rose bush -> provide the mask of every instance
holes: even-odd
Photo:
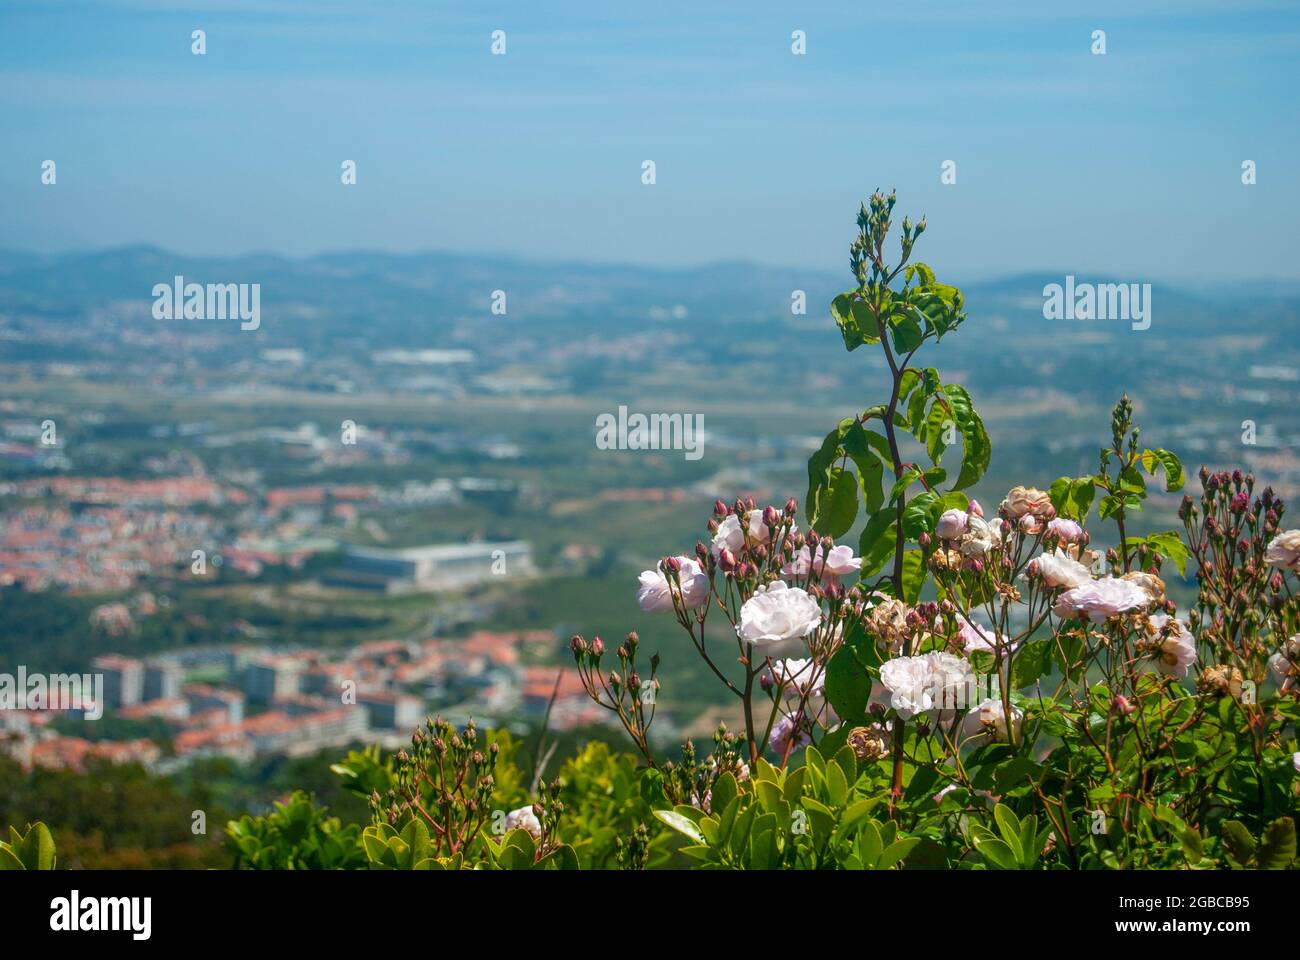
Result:
[[[1136,535],[1133,525],[1158,474],[1167,493],[1182,490],[1186,477],[1176,454],[1143,444],[1128,397],[1116,404],[1095,474],[1009,489],[992,517],[966,492],[984,476],[992,451],[984,425],[967,390],[914,360],[925,345],[950,335],[966,321],[963,295],[911,256],[927,222],[904,219],[897,262],[884,253],[896,199],[876,193],[861,210],[849,257],[857,285],[834,299],[830,309],[847,349],[875,348],[888,370],[885,400],[839,422],[810,459],[801,527],[799,502],[761,506],[748,496],[717,504],[692,554],[668,556],[641,576],[635,600],[648,616],[672,617],[743,719],[743,730],[719,729],[712,753],[700,760],[689,740],[673,759],[662,753],[652,731],[661,690],[658,653],[646,659],[636,631],[617,644],[575,635],[569,644],[585,689],[629,734],[637,754],[570,762],[551,784],[525,788],[499,737],[485,751],[472,735],[433,725],[388,767],[368,756],[339,765],[372,799],[374,822],[361,840],[372,867],[643,867],[688,863],[709,867],[1034,869],[1296,867],[1295,813],[1300,795],[1300,609],[1295,592],[1300,565],[1300,530],[1285,528],[1282,500],[1242,472],[1200,470],[1201,495],[1183,497],[1178,528]],[[1166,588],[1176,575],[1189,602],[1180,610]],[[502,832],[491,829],[494,809],[504,817]]]

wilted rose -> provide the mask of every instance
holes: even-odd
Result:
[[[1054,512],[1049,494],[1032,487],[1014,486],[1001,503],[1001,511],[1007,516],[1016,520],[1027,515],[1043,520],[1049,519]]]

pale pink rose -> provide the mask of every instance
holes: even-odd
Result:
[[[801,716],[785,715],[777,720],[773,726],[770,741],[771,748],[778,758],[787,756],[787,750],[789,755],[811,742],[809,724]]]
[[[740,524],[739,518],[734,514],[730,514],[721,521],[711,543],[711,552],[714,557],[718,556],[724,548],[729,550],[734,554],[739,554],[745,546],[745,536]]]
[[[766,543],[770,538],[773,532],[763,520],[765,510],[756,508],[748,513],[748,525],[745,533],[748,540],[751,544]],[[784,522],[784,515],[778,508],[767,508],[774,511],[779,518]],[[792,534],[797,532],[797,526],[791,522],[787,533]],[[780,524],[776,529],[781,529]]]
[[[1008,730],[1004,703],[999,699],[986,699],[968,713],[962,723],[962,738],[969,741],[980,742],[987,741],[1008,742]],[[1011,726],[1018,740],[1023,720],[1023,712],[1013,705],[1011,709],[1012,717]]]
[[[832,547],[827,554],[823,565],[825,573],[835,576],[843,576],[852,574],[860,571],[862,561],[860,557],[854,557],[852,548],[846,545],[838,545]]]
[[[1074,616],[1085,617],[1095,623],[1101,623],[1122,613],[1144,609],[1150,605],[1152,598],[1135,582],[1107,576],[1065,591],[1057,600],[1054,610],[1057,616],[1066,619]]]
[[[958,636],[963,655],[969,658],[973,653],[986,652],[999,657],[1014,651],[1019,644],[980,624],[973,624],[959,617]]]
[[[813,715],[819,713],[824,701],[824,692],[825,670],[811,659],[785,659],[772,662],[772,674],[776,682],[783,685],[783,693],[786,699],[792,701],[804,700],[807,712]]]
[[[540,838],[542,833],[542,827],[531,805],[527,805],[507,813],[504,824],[507,831],[517,829],[524,829],[535,838]]]
[[[760,587],[742,606],[737,631],[740,638],[753,646],[758,657],[788,657],[802,652],[805,646],[804,639],[818,628],[822,614],[819,605],[807,592],[778,580]]]
[[[1074,520],[1062,518],[1055,518],[1047,523],[1047,533],[1057,538],[1063,543],[1077,543],[1083,539],[1084,533],[1082,526]]]
[[[966,533],[968,526],[968,512],[956,509],[949,509],[940,516],[936,526],[936,535],[942,540],[956,540]]]
[[[1197,660],[1195,639],[1182,621],[1172,620],[1173,628],[1162,641],[1159,654],[1155,661],[1155,666],[1160,673],[1177,678],[1183,678],[1187,676],[1191,664]],[[1169,615],[1161,613],[1152,615],[1148,619],[1151,626],[1158,634],[1172,621]]]
[[[818,544],[812,552],[808,546],[804,546],[780,569],[783,575],[793,577],[803,577],[809,574],[810,569],[815,569],[820,577],[836,577],[857,573],[861,566],[861,557],[854,557],[852,548],[846,545],[833,546],[823,557],[823,548]]]
[[[640,586],[637,592],[637,601],[645,612],[669,612],[674,609],[673,589],[666,575],[659,569],[642,571],[639,577]],[[686,609],[695,609],[708,602],[710,591],[709,578],[695,559],[681,556],[676,558],[681,565],[679,573],[682,603]]]
[[[1066,554],[1058,547],[1053,554],[1044,553],[1037,558],[1038,575],[1047,587],[1071,589],[1083,586],[1092,580],[1092,575],[1087,567]]]
[[[1274,565],[1278,565],[1294,571],[1300,572],[1300,529],[1292,529],[1278,534],[1268,545],[1266,553],[1266,563]]]

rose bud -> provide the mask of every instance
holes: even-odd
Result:
[[[1129,701],[1123,694],[1114,696],[1113,707],[1116,712],[1122,715],[1130,715],[1136,710],[1136,706]]]
[[[797,513],[798,505],[795,499],[791,496],[786,503],[784,508],[785,516],[792,517]]]
[[[725,547],[719,552],[718,559],[719,564],[723,571],[729,573],[734,571],[737,566],[737,561],[735,556],[730,549]]]
[[[680,573],[681,567],[680,561],[674,556],[670,556],[663,558],[660,562],[660,569],[666,573]]]
[[[768,506],[763,509],[762,517],[764,525],[770,528],[774,528],[780,525],[781,521],[781,516],[775,508],[776,507]]]
[[[977,500],[971,499],[968,504],[967,513],[972,516],[979,518],[983,518],[984,512],[981,506]]]
[[[590,647],[591,653],[598,658],[603,655],[604,647],[603,641],[598,635],[593,637]]]
[[[727,505],[719,499],[716,499],[714,506],[714,513],[719,517],[725,517],[729,511]]]
[[[765,692],[770,692],[774,685],[774,681],[770,673],[764,672],[759,679],[760,688]]]
[[[570,645],[571,650],[579,659],[586,651],[586,645],[583,639],[580,635],[575,635],[571,638]]]

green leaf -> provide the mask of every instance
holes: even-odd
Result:
[[[1145,470],[1154,477],[1157,466],[1164,469],[1166,482],[1165,486],[1166,492],[1175,492],[1183,488],[1185,481],[1185,475],[1180,459],[1170,451],[1159,448],[1144,450],[1140,456],[1140,460]]]
[[[1011,681],[1012,689],[1018,690],[1034,685],[1047,670],[1053,650],[1052,641],[1046,637],[1027,642],[1015,652],[1012,658]]]
[[[19,854],[22,861],[28,870],[53,870],[55,863],[55,845],[49,830],[43,822],[37,822],[29,827],[25,837]]]
[[[1189,864],[1195,866],[1203,857],[1203,843],[1200,833],[1195,828],[1189,827],[1180,834],[1180,841],[1186,858]]]
[[[1012,810],[1004,804],[996,804],[994,811],[994,817],[997,823],[1003,839],[1012,851],[1017,861],[1024,863],[1024,852],[1022,848],[1021,823]]]
[[[944,508],[940,497],[932,491],[924,491],[908,502],[903,515],[903,528],[906,538],[916,541],[922,533],[932,533]]]
[[[852,526],[857,517],[858,503],[858,479],[850,472],[836,466],[831,468],[828,488],[817,497],[814,513],[809,515],[809,523],[817,532],[836,538],[842,537]]]
[[[896,840],[886,847],[876,862],[876,869],[890,869],[905,859],[908,855],[921,841],[921,837],[910,837]]]
[[[831,807],[841,807],[847,799],[848,783],[844,772],[836,761],[832,761],[827,764],[826,771],[828,797]]]
[[[862,559],[860,575],[865,579],[877,573],[885,563],[894,556],[896,541],[896,523],[894,510],[885,508],[872,515],[860,535],[858,552]]]
[[[1256,847],[1254,839],[1243,824],[1235,820],[1224,821],[1221,838],[1222,844],[1231,861],[1242,867],[1248,867],[1253,861]]]
[[[1049,489],[1050,499],[1059,516],[1081,522],[1086,521],[1095,493],[1095,481],[1092,476],[1073,479],[1064,476],[1056,480]]]
[[[1020,864],[1018,859],[1010,847],[1002,840],[996,838],[986,831],[977,833],[973,831],[973,841],[976,849],[990,865],[998,869],[1011,870],[1019,869]]]
[[[991,457],[991,445],[982,421],[975,409],[972,401],[966,390],[958,385],[945,384],[942,389],[958,429],[963,439],[963,454],[962,467],[953,489],[957,490],[966,489],[979,481],[987,470]]]
[[[665,824],[685,836],[696,844],[702,845],[706,842],[704,836],[692,821],[680,813],[670,810],[655,810],[654,815]]]
[[[909,354],[920,346],[923,340],[924,333],[919,323],[910,310],[897,312],[890,318],[891,336],[895,350],[901,355]]]
[[[1270,824],[1259,846],[1257,858],[1259,867],[1263,869],[1274,870],[1288,869],[1296,858],[1296,828],[1294,820],[1289,817],[1279,817]]]
[[[1148,535],[1140,540],[1156,553],[1172,561],[1178,569],[1180,576],[1186,577],[1186,565],[1191,556],[1190,550],[1176,531],[1167,531]]]
[[[24,864],[13,851],[11,847],[5,843],[0,843],[0,871],[9,870],[15,871],[27,869]]]
[[[827,663],[824,680],[824,695],[841,719],[847,722],[864,717],[871,693],[872,679],[867,670],[866,664],[855,645],[847,640]],[[862,634],[860,627],[855,626],[852,631],[862,638],[859,642],[863,649],[875,647]]]

